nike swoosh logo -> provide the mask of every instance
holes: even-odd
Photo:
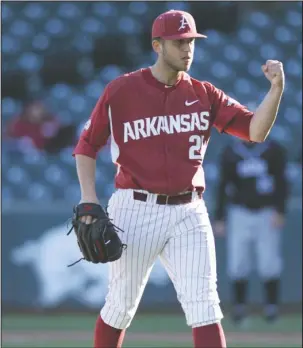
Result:
[[[190,106],[198,102],[198,100],[197,100],[190,102],[189,103],[186,99],[185,104],[185,106]]]

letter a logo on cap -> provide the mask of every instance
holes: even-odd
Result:
[[[183,30],[187,25],[190,29],[190,26],[185,16],[183,14],[180,20],[180,26],[178,30],[179,32],[182,28]]]

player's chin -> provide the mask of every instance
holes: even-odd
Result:
[[[182,68],[179,70],[184,71],[186,72],[189,71],[191,66],[192,62],[191,60],[183,60],[182,63]]]

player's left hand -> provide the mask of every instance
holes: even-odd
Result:
[[[272,217],[272,224],[274,228],[281,229],[284,225],[285,219],[283,214],[275,211]]]
[[[284,88],[285,80],[283,65],[280,61],[274,60],[267,60],[265,65],[262,65],[262,70],[266,78],[270,81],[272,86],[277,87]]]

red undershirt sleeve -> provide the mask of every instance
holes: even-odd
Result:
[[[206,87],[211,100],[212,106],[212,112],[214,116],[214,127],[221,133],[223,132],[240,138],[244,140],[250,141],[249,128],[251,120],[253,116],[253,112],[249,111],[246,107],[240,104],[240,103],[226,95],[222,90],[218,89],[211,84],[207,82]]]
[[[105,145],[107,141],[110,134],[110,126],[108,114],[109,105],[108,94],[108,87],[106,87],[105,91],[98,101],[90,116],[89,120],[87,121],[81,134],[78,142],[74,150],[73,155],[74,156],[77,154],[85,155],[94,159],[96,159],[98,151]]]

